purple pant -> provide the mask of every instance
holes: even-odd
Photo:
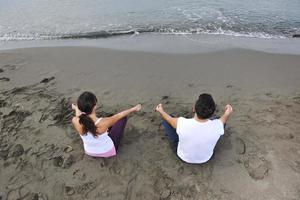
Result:
[[[124,117],[118,121],[109,129],[108,134],[108,135],[112,140],[117,151],[120,144],[120,142],[124,134],[124,132],[126,125],[127,121],[127,117]]]

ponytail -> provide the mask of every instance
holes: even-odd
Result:
[[[82,113],[79,117],[79,122],[82,126],[84,134],[88,134],[86,133],[88,132],[92,133],[95,138],[97,135],[96,131],[97,129],[96,124],[95,126],[94,122],[89,116],[93,111],[97,103],[97,99],[95,95],[93,93],[86,91],[87,92],[83,92],[79,97],[77,101],[77,104],[79,109]]]
[[[96,133],[97,128],[94,122],[87,114],[83,113],[79,116],[79,123],[82,125],[84,134],[88,134],[86,133],[88,132],[92,133],[95,138],[97,135],[97,131]]]

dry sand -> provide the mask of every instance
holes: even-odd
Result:
[[[0,199],[156,199],[232,199],[251,199],[296,200],[300,198],[300,56],[272,54],[240,49],[198,54],[172,54],[120,51],[96,48],[74,47],[50,47],[0,51]],[[216,114],[221,114],[224,105],[230,102],[236,111],[228,124],[224,135],[217,145],[215,156],[206,164],[192,165],[181,162],[172,152],[164,135],[159,116],[152,110],[158,102],[164,103],[168,112],[180,116],[191,116],[191,108],[197,96],[203,92],[211,92],[219,106]],[[71,98],[75,98],[85,89],[96,93],[102,105],[98,111],[100,115],[108,115],[139,102],[144,106],[143,111],[131,117],[117,156],[109,159],[94,158],[84,155],[81,139],[69,123],[72,113],[68,102]]]

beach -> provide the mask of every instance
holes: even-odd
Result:
[[[273,53],[237,48],[206,52],[175,52],[139,51],[109,48],[74,46],[8,49],[0,51],[0,188],[0,199],[166,199],[217,199],[248,200],[252,199],[295,200],[300,198],[300,71],[300,55]],[[224,135],[217,144],[213,158],[205,164],[197,165],[182,163],[172,151],[162,128],[160,116],[153,109],[159,103],[163,103],[167,112],[175,116],[191,117],[193,104],[199,95],[204,92],[211,93],[217,104],[216,115],[221,115],[226,104],[231,104],[234,109],[234,114],[227,124]],[[97,96],[99,101],[98,116],[107,116],[139,103],[143,106],[142,111],[130,117],[117,157],[109,158],[93,158],[85,155],[81,139],[72,126],[70,121],[73,115],[70,104],[82,91],[93,91]]]

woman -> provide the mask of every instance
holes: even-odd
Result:
[[[75,117],[73,117],[72,122],[75,128],[81,136],[83,142],[85,153],[90,156],[97,157],[108,157],[115,156],[121,139],[123,135],[127,120],[127,117],[130,113],[139,111],[141,109],[141,105],[139,104],[129,109],[123,111],[110,117],[97,118],[96,113],[97,98],[93,93],[89,92],[84,92],[78,97],[77,104],[72,104],[72,109],[75,110]]]

